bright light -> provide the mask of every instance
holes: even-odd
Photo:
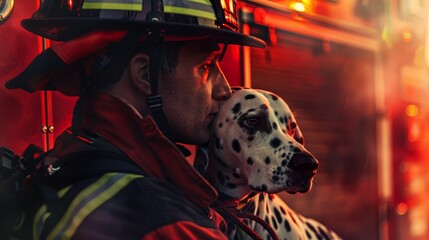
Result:
[[[402,34],[402,38],[405,43],[410,43],[412,41],[413,37],[413,35],[410,29],[403,29]]]
[[[407,204],[402,202],[403,203],[399,203],[396,208],[396,210],[399,216],[400,215],[405,215],[403,214],[407,213],[408,209],[408,205]]]
[[[301,2],[293,2],[290,4],[290,8],[291,8],[296,11],[300,12],[304,12],[306,10],[305,5]]]
[[[416,117],[418,115],[419,111],[418,107],[416,106],[418,105],[413,104],[409,104],[408,106],[407,104],[405,111],[407,116],[410,117]]]

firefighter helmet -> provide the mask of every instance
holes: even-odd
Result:
[[[23,27],[36,34],[55,41],[67,41],[97,30],[136,30],[148,33],[155,31],[160,31],[167,36],[187,37],[185,39],[199,38],[203,36],[215,37],[219,42],[259,47],[264,47],[265,43],[261,40],[238,32],[239,28],[237,16],[236,0],[45,0],[31,18],[22,21]]]

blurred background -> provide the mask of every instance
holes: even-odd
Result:
[[[294,111],[305,138],[307,147],[321,162],[313,190],[306,194],[280,194],[290,206],[305,216],[316,218],[334,230],[346,239],[415,240],[429,239],[429,145],[429,0],[257,0],[238,2],[241,31],[258,36],[269,44],[264,50],[230,46],[222,63],[222,67],[231,84],[264,89],[274,92],[283,97]],[[76,99],[53,92],[30,94],[20,90],[6,91],[3,84],[24,69],[38,53],[54,43],[35,36],[20,27],[21,19],[30,17],[40,3],[36,0],[0,0],[0,146],[7,146],[20,155],[30,142],[46,150],[52,148],[55,137],[70,125],[72,109]]]

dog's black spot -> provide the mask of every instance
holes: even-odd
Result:
[[[231,183],[227,183],[227,187],[231,189],[233,189],[237,187],[235,184]]]
[[[283,159],[286,155],[286,153],[282,153],[281,156]]]
[[[219,170],[217,172],[217,176],[220,183],[223,185],[225,184],[225,178],[223,173]]]
[[[265,162],[267,165],[270,164],[270,158],[268,156],[265,158]]]
[[[270,141],[270,146],[274,148],[278,148],[279,147],[281,143],[280,139],[279,139],[276,137],[274,138]]]
[[[272,219],[273,226],[276,231],[278,229],[278,225],[276,221],[275,220],[274,216],[270,217],[272,218],[271,221]]]
[[[273,175],[275,176],[272,176],[272,180],[275,182],[276,182],[280,179],[279,178],[277,175]]]
[[[241,176],[237,173],[235,171],[232,175],[236,178],[239,179],[240,177]]]
[[[249,137],[248,135],[248,139],[247,137],[248,141],[250,141],[254,140],[255,135],[254,137],[254,135],[250,135]]]
[[[284,124],[285,122],[283,118],[281,116],[279,119],[280,123]]]
[[[292,145],[291,144],[290,149],[291,151],[297,153],[302,151],[298,148]]]
[[[272,127],[275,129],[277,129],[277,123],[275,122],[273,122]]]
[[[229,118],[225,118],[227,119],[224,121],[229,122]]]
[[[255,204],[252,202],[250,202],[250,203],[246,205],[246,212],[250,213],[254,213],[255,211]]]
[[[275,116],[278,116],[278,112],[276,111],[274,111]]]
[[[290,128],[293,129],[295,129],[297,127],[297,123],[295,122],[291,122],[290,124]]]
[[[221,128],[223,127],[223,123],[219,123],[218,127]]]
[[[289,214],[291,213],[289,211],[288,213],[290,216],[293,222],[297,225],[298,225],[298,223],[293,214]]]
[[[241,150],[241,146],[238,140],[236,139],[234,139],[232,143],[232,147],[235,152],[239,153]]]
[[[249,157],[247,160],[247,163],[250,165],[254,164],[253,163],[253,159]]]
[[[287,165],[287,161],[285,160],[284,159],[281,163],[282,166],[286,166]]]
[[[279,211],[276,207],[273,208],[274,212],[275,215],[277,219],[277,221],[280,225],[281,224],[283,220],[282,216]]]
[[[286,216],[286,212],[282,206],[280,206],[280,210],[284,216],[285,214]]]
[[[282,122],[287,123],[288,122],[286,116],[283,116]]]
[[[236,103],[232,109],[232,111],[235,115],[236,114],[240,111],[241,107],[241,103]]]
[[[278,97],[272,94],[270,94],[271,97],[273,101],[277,101],[278,99]]]
[[[257,171],[259,174],[261,170],[259,169]]]
[[[265,216],[265,220],[264,218],[265,222],[267,222],[269,225],[269,221],[268,216]],[[266,239],[270,239],[268,236]]]
[[[261,104],[260,107],[260,109],[264,110],[268,109],[268,106],[265,104]]]
[[[331,235],[319,226],[317,228],[319,232],[324,238],[325,239],[331,239],[332,237]]]
[[[245,96],[245,100],[253,99],[257,97],[253,94],[249,94]]]
[[[291,231],[291,227],[288,221],[285,219],[284,226],[287,232],[290,232]]]
[[[317,238],[318,239],[323,239],[314,227],[313,225],[308,222],[306,222],[306,224],[311,231],[313,231]]]
[[[308,239],[311,239],[311,236],[307,229],[306,228],[305,232]]]

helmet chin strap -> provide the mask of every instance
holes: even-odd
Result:
[[[149,74],[148,79],[151,85],[151,95],[147,97],[147,106],[151,113],[153,118],[164,135],[174,143],[175,141],[172,135],[171,129],[166,116],[162,108],[163,104],[162,97],[158,94],[159,76],[159,72],[160,68],[161,60],[160,61],[161,52],[159,47],[162,46],[164,39],[163,33],[158,29],[154,30],[148,33],[148,41],[149,47],[147,51],[149,58]],[[148,13],[146,21],[153,22],[158,22],[164,20],[164,16],[160,7],[157,0],[151,0],[151,11]]]
[[[149,56],[149,81],[151,84],[151,95],[147,97],[147,105],[152,114],[152,116],[160,129],[166,137],[170,139],[174,144],[175,140],[172,135],[171,129],[166,116],[162,108],[163,104],[162,97],[158,93],[159,77],[159,73],[161,61],[160,57],[161,53],[159,46],[162,46],[163,37],[160,32],[152,32],[149,36],[149,42],[150,46],[147,53]]]

